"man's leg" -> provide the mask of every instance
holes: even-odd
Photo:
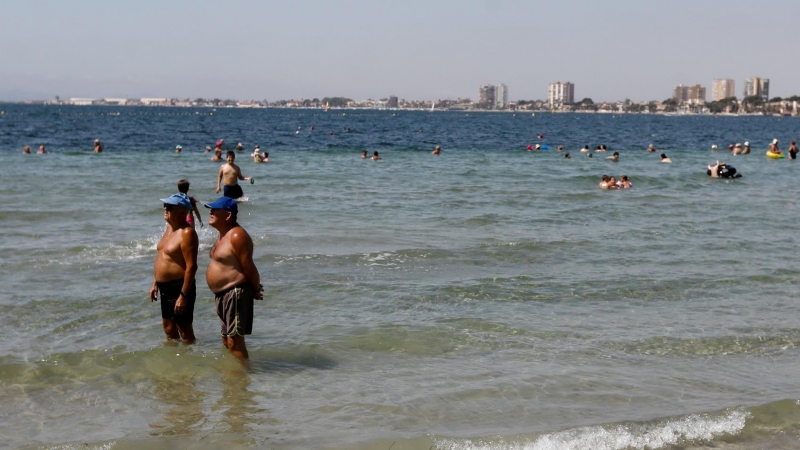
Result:
[[[224,336],[222,338],[223,343],[230,351],[233,356],[239,359],[248,359],[249,355],[246,348],[244,336],[237,335],[228,337]]]
[[[184,342],[189,344],[194,343],[196,339],[193,330],[192,324],[176,324],[177,330]]]
[[[168,339],[179,339],[180,337],[179,333],[178,328],[174,322],[170,319],[162,318],[162,325],[165,333]]]

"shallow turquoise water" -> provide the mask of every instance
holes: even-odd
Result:
[[[791,448],[797,437],[798,305],[796,161],[765,159],[766,142],[800,137],[800,119],[465,113],[264,111],[157,108],[66,108],[2,105],[0,148],[7,164],[1,167],[0,300],[6,311],[0,333],[0,429],[9,447],[44,446],[135,448],[205,447],[397,448],[671,448],[678,445]],[[212,297],[202,277],[216,233],[203,228],[195,325],[199,341],[193,347],[163,342],[158,307],[147,300],[156,243],[163,229],[160,199],[174,192],[177,180],[187,177],[198,200],[213,200],[217,167],[201,149],[220,138],[268,150],[272,163],[255,165],[241,154],[238,163],[257,183],[247,186],[239,220],[255,240],[255,259],[264,280],[266,301],[257,305],[249,368],[243,368],[221,348]],[[731,162],[745,177],[734,181],[708,179],[704,167],[716,159]],[[623,155],[618,163],[577,153],[579,147],[603,143]],[[599,191],[600,174],[630,175],[633,190]],[[734,157],[708,149],[747,139],[755,145],[752,155]],[[524,152],[540,132],[549,146],[565,145],[574,158],[568,161],[555,151]],[[676,162],[667,166],[643,150],[652,141]],[[21,155],[21,145],[48,144],[49,156]],[[382,162],[360,160],[360,150],[380,151]],[[103,155],[90,154],[93,138],[104,140]],[[440,157],[429,155],[436,143],[445,149]],[[185,148],[180,156],[169,151],[178,143]]]

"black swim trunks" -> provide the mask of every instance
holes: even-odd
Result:
[[[248,335],[252,333],[254,295],[255,293],[254,289],[248,281],[235,286],[225,291],[215,294],[215,303],[221,326],[221,335],[229,337],[239,335]]]
[[[196,297],[196,287],[194,282],[192,284],[185,299],[186,303],[186,311],[180,315],[175,314],[175,305],[180,294],[183,284],[183,279],[178,279],[167,282],[157,282],[157,286],[160,293],[162,318],[171,320],[179,325],[187,324],[190,325],[193,321],[193,313]]]
[[[223,196],[226,197],[236,199],[243,197],[244,193],[240,186],[238,184],[233,186],[224,185],[223,190]]]

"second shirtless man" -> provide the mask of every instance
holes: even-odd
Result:
[[[151,302],[157,300],[157,293],[161,293],[162,326],[169,340],[181,338],[188,343],[194,342],[195,338],[192,325],[194,307],[196,296],[195,276],[197,271],[198,237],[195,230],[186,220],[188,214],[192,207],[190,199],[184,194],[175,194],[162,200],[164,204],[164,218],[167,223],[166,229],[157,247],[158,251],[154,266],[154,279],[150,292]]]
[[[216,191],[216,193],[219,193],[221,188],[221,184],[224,184],[223,195],[226,197],[234,199],[240,198],[244,195],[242,190],[238,183],[238,180],[252,181],[252,177],[244,177],[241,173],[240,167],[234,164],[235,156],[235,152],[231,151],[227,151],[227,163],[222,165],[219,170]]]
[[[261,301],[263,288],[260,282],[260,274],[253,261],[253,243],[251,237],[237,222],[238,207],[236,201],[226,196],[204,205],[210,209],[209,225],[218,230],[218,240],[210,250],[210,261],[206,274],[206,280],[210,289],[215,295],[215,304],[221,325],[222,343],[229,349],[233,356],[243,360],[248,358],[248,352],[245,345],[245,335],[251,334],[252,330],[254,298]]]

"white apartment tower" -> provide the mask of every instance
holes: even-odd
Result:
[[[714,79],[712,85],[712,101],[718,101],[727,98],[735,96],[735,81],[732,79]]]
[[[557,82],[549,84],[548,89],[548,102],[550,106],[554,108],[566,104],[574,103],[574,84],[569,82]]]
[[[495,87],[495,108],[502,109],[506,107],[508,103],[508,87],[504,84],[500,84]]]

